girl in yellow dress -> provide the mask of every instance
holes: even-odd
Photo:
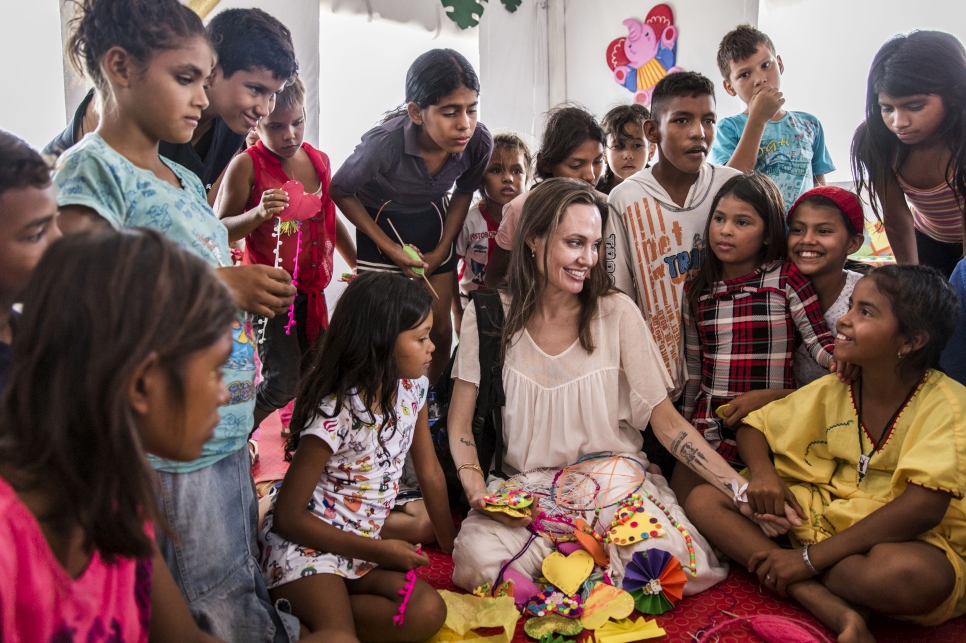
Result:
[[[796,599],[839,635],[839,642],[875,641],[854,606],[925,625],[935,625],[966,612],[966,423],[966,388],[937,370],[940,354],[956,326],[957,302],[951,287],[933,268],[905,264],[880,268],[858,281],[851,296],[849,312],[838,321],[834,358],[862,366],[862,378],[847,384],[829,375],[747,416],[737,435],[740,454],[749,467],[751,479],[746,495],[756,514],[788,529],[794,549],[782,549],[735,509],[731,499],[707,485],[693,492],[686,504],[687,514],[703,534],[735,560],[757,574],[765,587]],[[788,525],[792,509],[801,517],[801,525]]]

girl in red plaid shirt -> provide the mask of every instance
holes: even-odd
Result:
[[[715,412],[737,396],[750,390],[794,388],[793,364],[798,334],[813,359],[825,368],[831,368],[834,339],[824,319],[816,292],[808,278],[787,259],[783,202],[779,189],[762,174],[741,174],[727,181],[716,195],[703,236],[710,250],[695,277],[685,287],[684,326],[688,378],[683,397],[683,413],[728,462],[738,470],[744,467],[738,454],[734,433]],[[671,486],[683,501],[697,480],[681,468],[675,470]]]

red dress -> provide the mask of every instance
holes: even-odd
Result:
[[[329,192],[331,169],[327,155],[304,142],[301,148],[308,154],[320,181],[322,206],[319,214],[302,222],[297,283],[297,290],[308,294],[307,339],[313,345],[320,330],[327,327],[328,320],[324,289],[331,282],[336,234],[336,211]],[[244,151],[253,159],[255,183],[245,211],[255,208],[260,202],[262,193],[269,189],[280,189],[285,182],[292,180],[283,171],[280,159],[273,154],[260,141]],[[273,219],[263,223],[246,237],[243,263],[275,266],[276,240],[273,236],[277,220]],[[296,234],[282,234],[279,266],[292,274],[298,238]]]

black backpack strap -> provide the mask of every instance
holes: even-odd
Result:
[[[486,467],[493,463],[494,467],[491,473],[500,477],[506,477],[502,471],[503,436],[502,411],[505,402],[500,355],[504,314],[502,299],[497,290],[478,290],[470,293],[470,299],[475,302],[479,342],[480,384],[473,421],[473,431],[481,466]]]

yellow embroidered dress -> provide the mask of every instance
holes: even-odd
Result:
[[[966,388],[938,371],[928,371],[913,396],[906,403],[877,451],[863,426],[860,434],[856,404],[849,385],[840,383],[834,375],[825,376],[785,398],[748,415],[744,422],[764,433],[774,455],[775,467],[811,518],[800,527],[793,527],[791,533],[801,544],[822,541],[849,527],[902,494],[909,483],[950,493],[954,497],[941,524],[919,538],[943,550],[956,572],[956,588],[948,600],[930,615],[906,619],[925,624],[937,624],[966,612],[966,503],[963,498],[966,487]],[[861,453],[871,454],[866,475],[859,480],[858,464]]]

